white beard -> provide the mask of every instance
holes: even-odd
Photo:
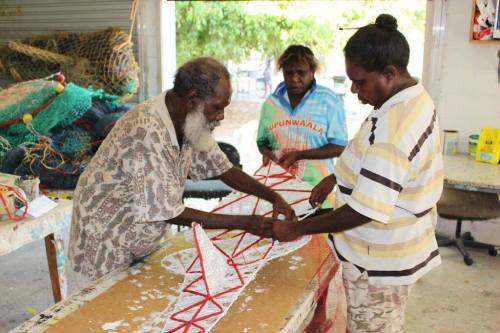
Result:
[[[201,103],[192,110],[188,112],[183,129],[186,139],[196,151],[203,152],[208,152],[218,144],[212,135],[212,130],[221,123],[218,121],[209,122],[204,114],[204,103]]]

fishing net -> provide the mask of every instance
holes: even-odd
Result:
[[[80,127],[86,129],[94,139],[104,139],[112,128],[117,120],[123,116],[131,107],[131,105],[125,104],[115,106],[111,103],[105,100],[99,100],[93,99],[92,106],[75,124]]]
[[[52,146],[58,151],[69,156],[74,156],[75,153],[92,154],[92,137],[86,130],[74,125],[70,127],[62,129],[61,131],[56,134],[52,135]]]
[[[71,83],[67,84],[63,75],[59,73],[46,78],[19,83],[0,91],[0,171],[20,175],[32,175],[40,178],[40,184],[48,188],[63,189],[74,189],[76,182],[102,141],[117,121],[131,106],[118,104],[118,97],[106,93],[102,90],[85,89]]]
[[[121,30],[114,28],[107,29],[91,33],[58,33],[50,35],[39,36],[17,42],[12,41],[0,51],[0,69],[17,81],[22,81],[42,78],[59,71],[63,71],[69,81],[86,88],[91,86],[95,89],[102,89],[107,93],[121,97],[121,101],[128,101],[138,89],[138,74],[139,68],[135,60],[129,35]]]
[[[62,189],[74,189],[80,175],[90,161],[92,156],[85,154],[80,154],[70,157],[54,149],[49,141],[42,140],[39,144],[30,144],[23,146],[23,158],[21,162],[15,169],[13,173],[17,175],[35,175],[40,178],[40,184],[44,187]]]
[[[64,83],[49,79],[41,79],[20,83],[0,91],[0,157],[4,151],[27,142],[38,142],[38,135],[47,136],[55,126],[68,126],[81,117],[90,108],[92,100],[92,91],[80,87],[71,83],[64,86]]]

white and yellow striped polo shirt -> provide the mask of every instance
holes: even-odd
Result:
[[[430,270],[439,265],[441,261],[434,232],[437,219],[435,206],[441,194],[443,185],[443,170],[438,123],[433,102],[421,84],[413,86],[401,91],[385,102],[380,109],[374,110],[365,121],[356,135],[338,159],[335,169],[337,181],[337,207],[347,204],[359,213],[374,220],[354,229],[334,234],[334,245],[341,258],[354,264],[368,273],[370,284],[401,285],[413,283]]]

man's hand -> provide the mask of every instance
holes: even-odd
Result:
[[[290,168],[294,163],[301,159],[300,155],[300,151],[288,151],[283,154],[280,158],[278,162],[280,165],[286,169]]]
[[[292,241],[303,235],[300,232],[298,227],[300,223],[297,218],[294,218],[290,220],[280,221],[275,221],[273,224],[273,238],[281,242],[285,242]]]
[[[242,229],[255,235],[266,238],[269,238],[273,236],[273,225],[274,219],[268,218],[258,215],[251,215],[246,217],[243,221]]]
[[[326,177],[319,183],[313,188],[309,201],[312,207],[317,207],[321,205],[325,200],[329,193],[331,193],[336,183],[336,179],[333,174]]]
[[[295,213],[293,209],[280,195],[276,195],[276,198],[273,203],[273,219],[277,219],[279,215],[283,215],[285,220],[286,219],[290,219],[294,217],[295,217]]]

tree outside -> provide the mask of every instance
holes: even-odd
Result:
[[[328,59],[343,47],[355,28],[373,22],[380,13],[390,13],[398,19],[399,29],[411,40],[424,33],[426,0],[334,0],[329,1],[188,1],[176,3],[177,64],[181,64],[196,56],[209,55],[226,62],[239,62],[250,56],[252,52],[257,52],[264,57],[272,56],[275,60],[289,44],[304,44],[312,48],[324,65],[328,66]]]
[[[232,75],[233,101],[227,110],[225,119],[215,133],[217,139],[229,142],[237,146],[242,154],[242,161],[246,170],[251,172],[259,166],[260,155],[257,151],[254,139],[265,87],[263,77],[266,60],[275,61],[289,44],[303,44],[309,46],[321,62],[322,68],[316,76],[318,83],[328,86],[344,97],[348,123],[349,137],[353,136],[372,107],[360,105],[355,96],[349,92],[350,82],[345,77],[343,47],[356,28],[373,22],[380,13],[388,13],[397,18],[400,31],[404,34],[410,43],[411,51],[409,70],[413,76],[420,78],[422,73],[426,4],[426,0],[333,0],[331,1],[194,1],[176,2],[177,64],[181,64],[190,59],[201,55],[215,57],[227,65]],[[272,79],[273,89],[282,79],[281,73],[274,68]]]

